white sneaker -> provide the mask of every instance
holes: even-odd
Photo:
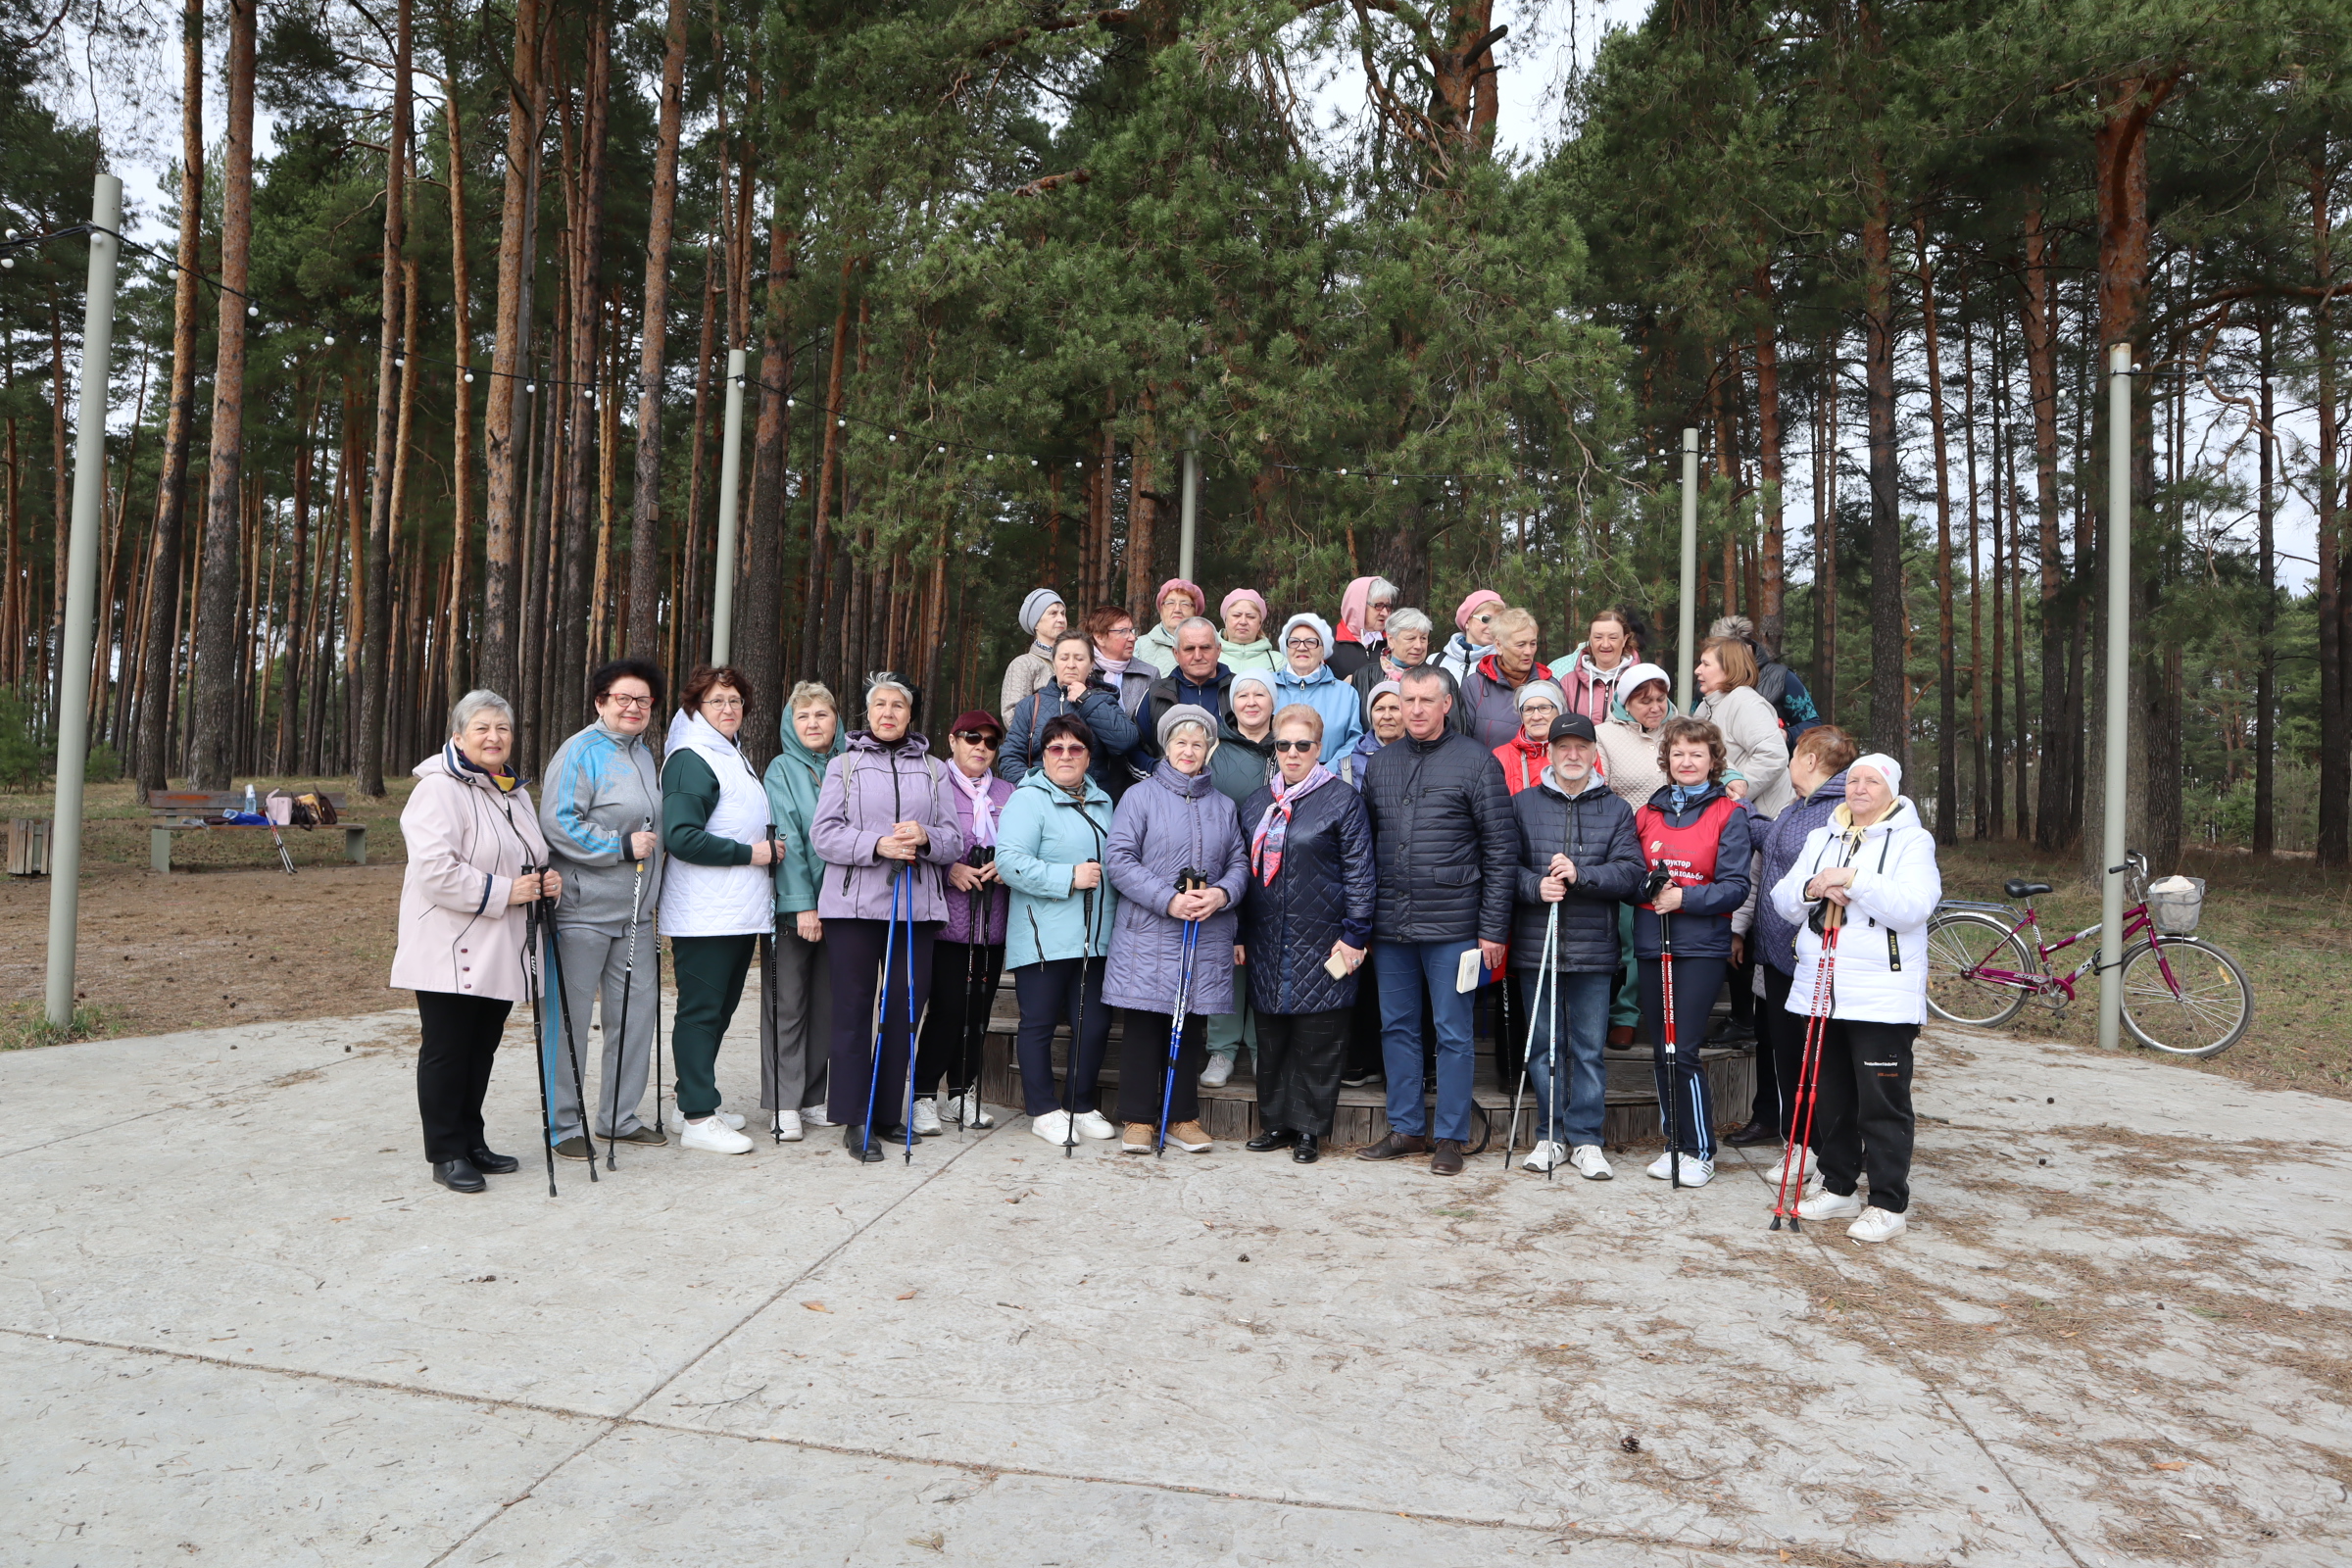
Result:
[[[1119,1130],[1096,1109],[1076,1114],[1075,1127],[1081,1138],[1106,1141],[1119,1137]]]
[[[680,1141],[681,1148],[729,1154],[747,1153],[754,1146],[752,1140],[724,1124],[718,1115],[698,1121],[687,1121],[684,1125]]]
[[[1784,1173],[1793,1160],[1798,1168],[1785,1179],[1800,1184],[1813,1175],[1817,1166],[1817,1160],[1811,1149],[1785,1149],[1781,1157],[1767,1173],[1767,1179],[1777,1187],[1784,1179]]]
[[[1684,1153],[1680,1160],[1680,1180],[1683,1187],[1700,1187],[1710,1181],[1714,1172],[1712,1163],[1693,1154]],[[1646,1174],[1655,1180],[1668,1181],[1674,1180],[1674,1160],[1670,1152],[1662,1154],[1646,1168]]]
[[[1529,1171],[1545,1172],[1554,1169],[1567,1157],[1567,1151],[1560,1143],[1549,1141],[1539,1141],[1522,1162],[1522,1168]]]
[[[781,1109],[774,1112],[771,1125],[772,1136],[778,1142],[801,1142],[805,1136],[803,1119],[800,1112],[788,1109]]]
[[[745,1115],[723,1110],[719,1110],[712,1113],[715,1118],[722,1122],[731,1130],[740,1131],[746,1124]]]
[[[916,1098],[912,1106],[912,1130],[916,1136],[925,1137],[939,1136],[944,1128],[934,1100],[930,1098]]]
[[[1227,1055],[1212,1055],[1199,1079],[1200,1086],[1213,1088],[1225,1086],[1231,1079],[1236,1063],[1236,1057]]]
[[[1855,1219],[1865,1214],[1865,1206],[1858,1194],[1836,1195],[1821,1189],[1801,1200],[1796,1211],[1800,1218],[1811,1220]]]
[[[976,1092],[968,1096],[951,1096],[942,1103],[939,1114],[943,1124],[956,1119],[960,1113],[965,1128],[983,1130],[996,1126],[996,1118],[986,1110]]]
[[[803,1125],[809,1130],[823,1129],[837,1125],[828,1115],[826,1102],[819,1102],[802,1106],[799,1114]]]
[[[1846,1230],[1850,1238],[1867,1243],[1879,1243],[1890,1240],[1907,1230],[1906,1215],[1896,1212],[1890,1212],[1875,1206],[1867,1206],[1862,1209],[1861,1214]]]
[[[1057,1109],[1032,1119],[1031,1131],[1035,1136],[1054,1146],[1063,1146],[1071,1140],[1067,1114]]]
[[[1614,1172],[1599,1147],[1595,1145],[1584,1145],[1575,1147],[1570,1152],[1570,1162],[1584,1179],[1598,1181],[1612,1179]]]

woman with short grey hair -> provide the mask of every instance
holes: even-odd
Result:
[[[515,728],[513,708],[495,692],[475,689],[459,700],[451,714],[450,737],[438,754],[412,769],[417,782],[400,817],[408,855],[389,985],[416,991],[422,1036],[417,1061],[417,1097],[426,1153],[435,1181],[457,1193],[481,1193],[485,1174],[514,1173],[520,1161],[488,1149],[482,1111],[496,1052],[513,1004],[527,995],[529,907],[563,894],[561,874],[543,869],[548,852],[528,793],[509,763]]]
[[[1372,693],[1379,684],[1400,680],[1405,671],[1431,662],[1435,626],[1427,613],[1417,608],[1396,609],[1387,619],[1382,643],[1371,658],[1348,679],[1358,693],[1369,728],[1369,712]],[[1450,671],[1447,675],[1449,695],[1458,697]]]

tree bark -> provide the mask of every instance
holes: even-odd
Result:
[[[1777,295],[1768,266],[1757,267],[1754,279],[1765,314],[1755,332],[1759,503],[1763,532],[1755,620],[1759,634],[1766,647],[1785,656],[1786,549],[1783,501],[1784,464],[1781,401],[1777,348]]]
[[[2271,858],[2275,853],[2276,641],[2277,619],[2274,401],[2275,355],[2274,322],[2267,311],[2258,321],[2258,567],[2261,597],[2257,625],[2254,807],[2250,849],[2256,858]]]
[[[566,449],[562,563],[564,612],[554,674],[556,683],[543,722],[557,727],[544,732],[549,742],[582,713],[591,611],[589,575],[595,537],[592,489],[587,465],[597,426],[594,387],[600,356],[602,248],[611,74],[611,13],[600,0],[589,29],[571,253],[570,439]]]
[[[257,0],[228,0],[230,30],[225,64],[227,114],[222,151],[221,255],[214,395],[208,457],[208,551],[193,654],[197,691],[193,718],[192,784],[197,789],[223,790],[229,788],[237,714],[235,704],[239,620],[244,379],[253,196],[252,154]]]
[[[528,235],[536,226],[534,165],[544,112],[544,83],[538,69],[539,0],[516,0],[508,108],[508,131],[500,239],[492,372],[487,391],[484,433],[486,465],[483,613],[476,677],[484,686],[507,695],[514,691],[518,635],[516,591],[520,573],[521,492],[526,478],[518,449],[529,423],[527,405],[518,419],[516,396],[526,376],[530,331],[529,309]]]
[[[2063,719],[2069,702],[2061,638],[2065,627],[2059,600],[2065,577],[2059,537],[2058,445],[2055,327],[2052,300],[2054,258],[2043,220],[2040,187],[2029,185],[2023,221],[2024,261],[2021,320],[2034,444],[2039,551],[2040,663],[2042,680],[2038,726],[2044,755],[2040,791],[2034,809],[2036,848],[2053,854],[2064,846],[2067,828],[2062,796],[2082,740]],[[2017,800],[2021,837],[2026,832],[2027,799],[2021,791]],[[2021,683],[2016,694],[2021,720],[2026,697]],[[2022,650],[2024,627],[2021,620],[2012,630]]]
[[[1950,495],[1937,321],[1925,218],[1913,220],[1919,255],[1919,271],[1937,512],[1937,586],[1940,640],[1938,732],[1938,777],[1935,831],[1938,844],[1956,844],[1959,784],[1957,696]]]
[[[1866,414],[1871,513],[1871,746],[1907,765],[1908,691],[1904,658],[1908,629],[1896,451],[1895,334],[1889,197],[1884,159],[1874,154],[1867,168],[1866,209],[1862,228]]]
[[[785,398],[791,381],[789,287],[793,279],[797,235],[785,220],[783,192],[776,191],[769,223],[766,301],[763,312],[753,482],[743,544],[752,589],[738,600],[731,656],[753,686],[741,741],[747,757],[761,768],[775,751],[785,693],[781,615],[784,518],[791,425]]]
[[[844,367],[848,343],[854,258],[846,256],[841,264],[837,312],[832,330],[832,343],[826,394],[822,404],[824,417],[809,551],[808,592],[802,638],[801,666],[820,678],[819,650],[832,640],[825,637],[833,551],[828,521],[833,476],[840,446]]]
[[[2340,868],[2352,861],[2352,824],[2347,818],[2348,785],[2352,785],[2352,757],[2347,745],[2346,658],[2343,595],[2343,555],[2338,499],[2341,461],[2336,353],[2332,322],[2331,172],[2323,157],[2310,168],[2313,270],[2318,291],[2312,325],[2318,445],[2316,573],[2315,592],[2318,626],[2320,739],[2317,858],[2322,867]]]
[[[408,160],[412,96],[412,0],[398,0],[396,11],[393,105],[387,146],[379,317],[380,339],[372,481],[362,595],[365,626],[360,640],[359,710],[352,744],[354,792],[371,798],[382,797],[392,600],[391,552],[395,453],[407,344],[398,341],[402,317]]]
[[[455,72],[443,79],[449,160],[447,187],[451,236],[453,355],[457,368],[454,381],[453,515],[449,589],[441,620],[443,690],[453,699],[464,691],[463,633],[467,607],[467,568],[471,540],[473,375],[470,367],[469,287],[465,198],[465,156]]]
[[[663,379],[667,297],[677,182],[683,74],[687,43],[687,0],[669,0],[645,271],[634,484],[630,537],[630,613],[622,650],[638,657],[654,658],[656,653],[661,521],[661,390]]]

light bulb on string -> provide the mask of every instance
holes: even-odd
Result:
[[[260,313],[256,304],[249,302],[247,305],[245,314],[250,318],[258,318]]]
[[[474,373],[471,369],[467,369],[464,376],[465,382],[469,385],[474,383],[475,379]]]
[[[334,347],[336,343],[336,336],[331,332],[323,334],[323,346],[330,348]]]

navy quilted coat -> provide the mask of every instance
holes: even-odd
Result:
[[[1466,736],[1448,732],[1433,743],[1401,736],[1370,760],[1363,797],[1370,810],[1377,848],[1376,936],[1385,942],[1417,943],[1508,940],[1516,882],[1518,831],[1501,768],[1490,748]]]
[[[1519,873],[1510,961],[1513,973],[1533,974],[1540,965],[1551,906],[1542,902],[1540,884],[1555,854],[1566,854],[1578,870],[1561,905],[1554,969],[1566,973],[1615,971],[1624,960],[1618,942],[1618,908],[1642,892],[1647,876],[1631,808],[1595,777],[1576,797],[1565,796],[1547,767],[1538,784],[1511,799],[1520,833]]]
[[[1358,974],[1334,979],[1324,967],[1335,940],[1361,949],[1370,944],[1376,886],[1369,815],[1358,793],[1336,777],[1305,796],[1295,808],[1279,869],[1269,884],[1252,868],[1241,912],[1241,941],[1251,957],[1248,967],[1250,1001],[1258,1011],[1276,1014],[1304,1014],[1349,1007],[1355,1004]],[[1269,786],[1252,793],[1240,811],[1245,848],[1274,800]]]

